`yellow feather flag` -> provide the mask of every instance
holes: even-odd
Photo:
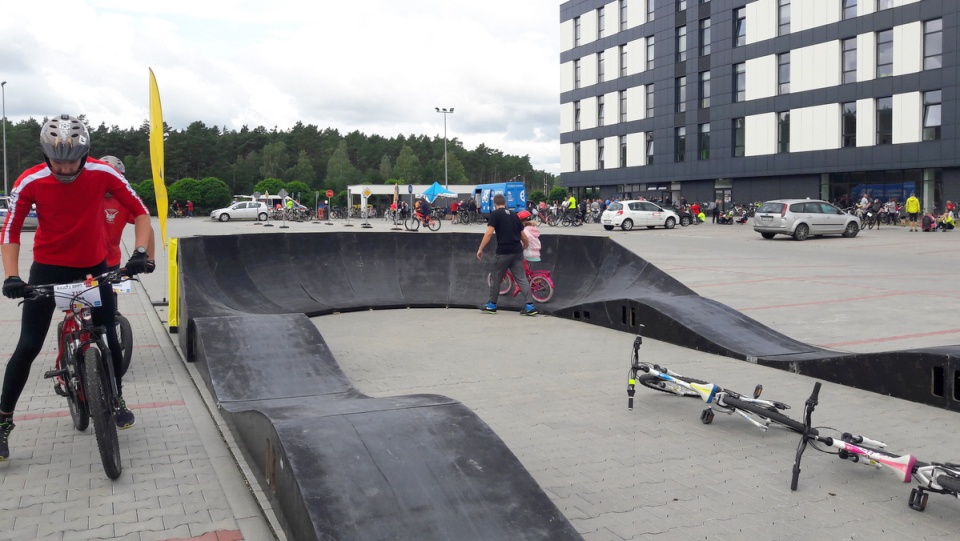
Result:
[[[149,119],[150,128],[149,139],[150,154],[155,194],[162,241],[165,252],[168,244],[166,225],[168,210],[168,201],[164,173],[164,126],[160,98],[156,79],[152,69],[148,68],[150,73],[150,96]]]

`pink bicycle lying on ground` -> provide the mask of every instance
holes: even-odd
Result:
[[[548,302],[553,297],[555,285],[550,275],[550,271],[544,270],[532,270],[529,266],[528,262],[524,259],[524,268],[527,279],[530,286],[532,295],[535,300],[542,303]],[[499,294],[503,295],[509,292],[515,297],[521,292],[520,287],[511,271],[508,268],[500,282]],[[493,277],[488,273],[487,282],[489,286]]]

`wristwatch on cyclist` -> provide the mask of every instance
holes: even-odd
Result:
[[[147,251],[146,247],[142,246],[138,246],[134,249],[135,254],[145,254],[148,252]]]

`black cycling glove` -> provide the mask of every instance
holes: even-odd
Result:
[[[149,274],[155,271],[156,267],[156,263],[155,260],[148,260],[146,269],[145,274]]]
[[[18,276],[10,276],[4,280],[2,290],[5,297],[12,299],[22,298],[26,296],[26,283]]]
[[[128,275],[131,276],[147,272],[148,266],[148,257],[146,253],[135,253],[128,261],[125,267]]]

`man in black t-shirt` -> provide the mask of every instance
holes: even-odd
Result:
[[[496,314],[501,279],[509,268],[520,288],[524,299],[524,307],[519,314],[533,316],[539,314],[533,304],[529,284],[523,267],[523,250],[528,246],[528,239],[525,233],[523,224],[514,212],[506,209],[506,199],[501,193],[493,197],[494,211],[490,213],[486,231],[476,254],[478,259],[482,259],[484,249],[495,232],[497,239],[496,253],[489,281],[489,293],[488,302],[480,308],[487,313]]]

